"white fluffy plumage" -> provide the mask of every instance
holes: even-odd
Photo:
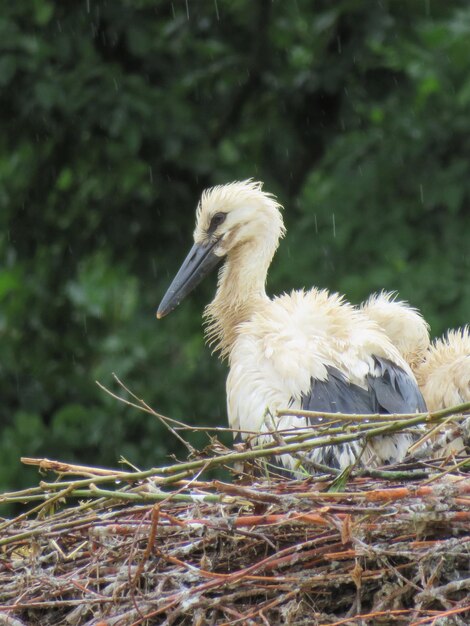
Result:
[[[447,408],[470,401],[470,327],[466,326],[455,330],[450,330],[442,337],[434,341],[427,352],[422,362],[416,370],[417,379],[429,410],[434,411]]]
[[[421,363],[425,356],[430,344],[429,325],[418,310],[404,301],[396,300],[396,293],[383,291],[380,293],[371,295],[368,300],[361,305],[361,310],[371,319],[377,323],[413,370]]]

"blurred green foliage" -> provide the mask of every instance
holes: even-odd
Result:
[[[181,0],[89,0],[73,3],[31,0],[4,4],[0,20],[0,349],[0,486],[12,488],[32,481],[18,457],[43,455],[86,463],[115,465],[121,455],[140,467],[163,462],[168,454],[185,453],[157,420],[113,400],[96,387],[95,379],[118,390],[111,376],[114,371],[133,391],[162,413],[199,425],[225,424],[224,369],[204,345],[199,317],[215,286],[209,280],[171,316],[157,323],[153,312],[190,244],[195,204],[203,187],[249,177],[263,180],[284,204],[288,234],[273,265],[268,288],[274,292],[315,284],[343,292],[356,303],[378,288],[394,289],[424,311],[435,333],[467,322],[470,305],[470,174],[470,5],[465,1],[379,1]]]

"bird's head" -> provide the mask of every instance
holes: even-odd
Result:
[[[157,311],[157,317],[160,318],[171,312],[202,280],[225,257],[235,250],[243,246],[269,246],[275,251],[279,238],[285,233],[279,204],[271,194],[262,191],[262,183],[249,180],[218,186],[204,191],[197,208],[194,236],[194,244],[166,293]]]

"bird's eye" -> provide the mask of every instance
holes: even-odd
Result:
[[[213,233],[217,228],[219,225],[223,223],[226,218],[226,213],[220,212],[216,213],[216,215],[215,213],[210,222],[209,229],[209,233]]]

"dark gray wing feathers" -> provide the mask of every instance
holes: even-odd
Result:
[[[326,381],[320,381],[312,378],[310,391],[302,397],[301,409],[317,411],[365,414],[384,413],[382,414],[425,412],[426,408],[424,401],[416,383],[402,368],[386,359],[374,357],[378,371],[378,375],[369,374],[366,379],[367,389],[362,388],[348,381],[344,375],[337,369],[333,367],[327,367],[328,375]]]
[[[322,381],[311,379],[311,388],[308,394],[302,397],[302,409],[317,411],[349,413],[373,413],[373,405],[368,391],[348,382],[344,375],[334,367],[329,367],[327,379]]]
[[[415,380],[408,375],[402,368],[388,360],[377,357],[373,357],[380,372],[379,376],[368,375],[367,382],[370,389],[377,399],[377,413],[404,413],[425,412],[427,409],[420,391]]]

